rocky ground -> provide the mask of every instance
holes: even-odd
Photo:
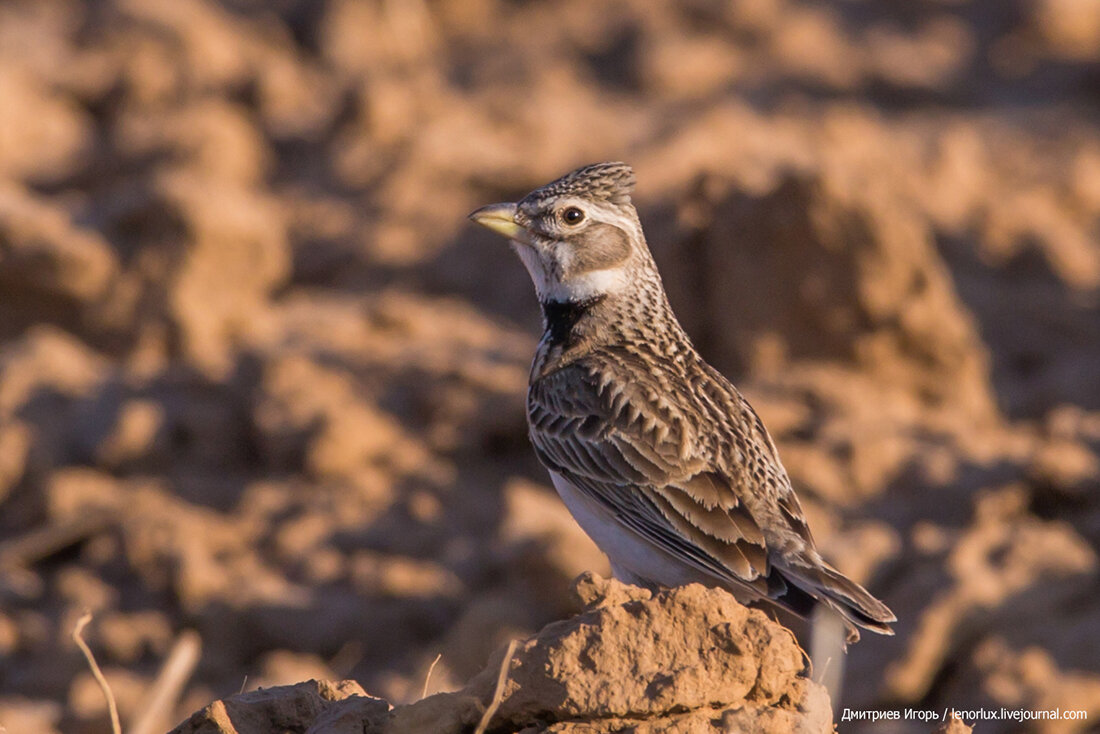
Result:
[[[515,647],[506,647],[460,691],[436,694],[393,710],[387,702],[367,695],[353,680],[334,685],[317,681],[247,693],[211,704],[178,727],[172,734],[262,734],[277,730],[370,734],[401,734],[408,732],[463,734],[482,724],[493,731],[589,734],[729,731],[765,734],[820,734],[833,731],[829,698],[824,688],[803,674],[807,661],[793,634],[761,611],[740,606],[727,592],[694,585],[657,594],[585,574],[575,587],[583,612],[567,620],[553,623]]]
[[[86,635],[129,723],[147,708],[157,671],[186,630],[198,631],[202,657],[160,729],[243,689],[344,678],[397,705],[420,700],[432,661],[428,692],[460,690],[502,646],[582,610],[569,587],[578,572],[607,567],[560,506],[527,444],[521,403],[539,318],[526,273],[499,241],[465,222],[473,207],[517,196],[583,162],[627,159],[638,171],[637,204],[675,307],[703,354],[741,386],[771,428],[825,553],[899,613],[896,638],[867,638],[850,651],[841,709],[1084,709],[1087,720],[1030,722],[1028,732],[1085,732],[1100,720],[1100,5],[1072,0],[646,2],[384,0],[9,0],[0,5],[0,724],[15,732],[107,732],[104,699],[69,635],[85,607],[96,615]],[[1018,723],[983,722],[978,732],[1019,731]],[[925,722],[903,722],[888,731],[929,731]],[[851,721],[841,731],[888,730]]]

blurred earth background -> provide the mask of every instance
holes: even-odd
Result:
[[[522,401],[540,317],[526,272],[502,242],[464,219],[478,205],[510,199],[585,162],[625,159],[638,171],[637,205],[675,308],[702,353],[742,388],[771,429],[826,555],[898,612],[896,638],[869,636],[851,650],[842,708],[1082,708],[1087,721],[1033,723],[1028,732],[1097,731],[1100,709],[1100,4],[1092,0],[691,0],[681,3],[475,0],[3,0],[0,4],[0,721],[10,734],[108,731],[106,704],[69,635],[85,607],[96,615],[87,635],[128,722],[135,717],[172,642],[190,628],[201,634],[202,657],[166,728],[211,700],[242,690],[315,678],[357,678],[369,692],[396,702],[416,700],[435,656],[429,692],[457,688],[504,642],[572,613],[568,581],[585,568],[606,573],[606,563],[561,507],[527,442]],[[923,721],[898,724],[840,724],[841,731],[928,731]],[[1018,723],[983,723],[978,732],[1018,731]]]

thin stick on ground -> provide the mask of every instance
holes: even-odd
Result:
[[[833,659],[834,658],[830,657],[825,660],[820,673],[815,676],[816,679],[815,682],[822,683],[828,673],[830,664],[831,664]],[[811,668],[811,673],[815,672]]]
[[[421,699],[426,698],[430,679],[435,667],[442,657],[442,653],[439,653],[432,662],[427,672],[423,686]]]
[[[82,637],[83,629],[92,621],[92,613],[86,610],[77,622],[72,634],[72,638],[82,652],[88,664],[95,679],[98,683],[106,699],[111,720],[112,732],[116,734],[122,734],[116,702],[112,690],[97,663],[92,652]]]
[[[131,724],[127,734],[153,734],[164,731],[164,725],[173,712],[181,692],[194,671],[201,654],[201,638],[195,630],[184,630],[177,638],[141,707],[139,716]]]
[[[512,656],[516,646],[516,639],[510,641],[502,661],[492,701],[484,713],[476,729],[474,734],[484,734],[493,716],[496,712],[502,701],[507,680]]]

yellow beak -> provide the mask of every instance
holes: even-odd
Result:
[[[500,203],[483,207],[471,213],[469,219],[509,239],[516,239],[524,229],[514,221],[517,208],[514,203]]]

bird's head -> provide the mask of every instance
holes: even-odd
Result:
[[[576,302],[619,293],[631,285],[633,276],[652,262],[630,195],[635,183],[634,171],[626,163],[610,162],[585,166],[533,191],[516,203],[495,204],[481,208],[469,215],[470,219],[508,238],[532,277],[541,302]]]

